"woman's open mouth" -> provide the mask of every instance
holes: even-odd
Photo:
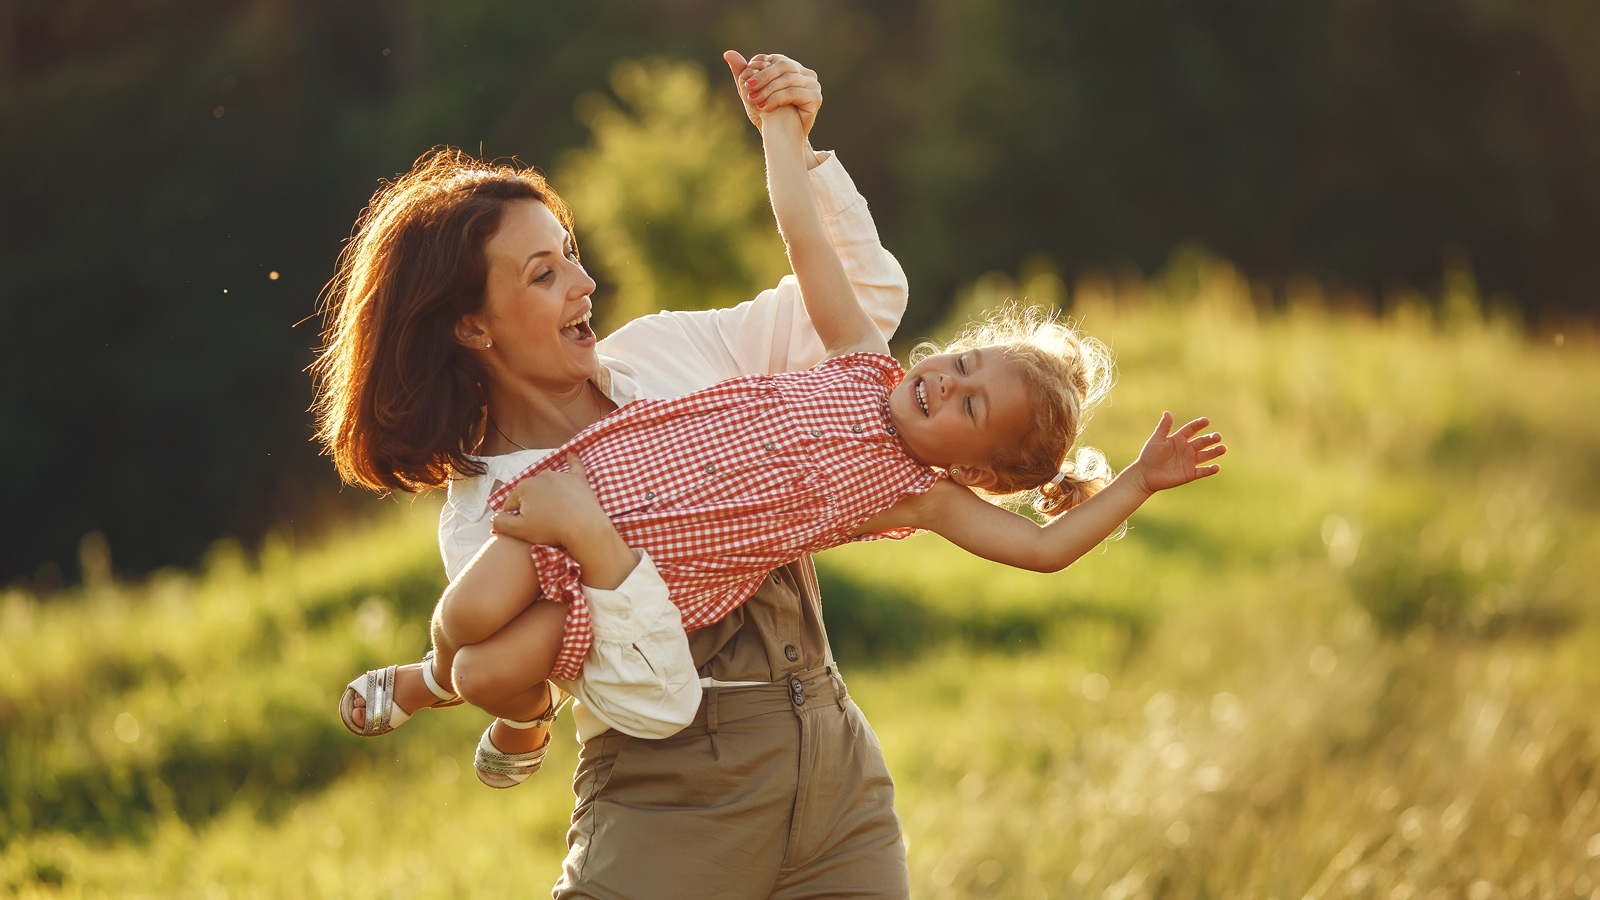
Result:
[[[594,333],[590,325],[590,320],[592,316],[592,309],[590,309],[561,326],[560,331],[563,336],[575,342],[583,342],[594,339]]]
[[[914,392],[918,403],[925,417],[930,415],[925,395],[925,380],[920,378],[915,382]]]

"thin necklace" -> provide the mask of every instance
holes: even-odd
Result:
[[[486,417],[489,423],[495,430],[498,434],[508,442],[522,450],[526,451],[532,449],[525,446],[516,441],[503,431],[491,416],[486,413]],[[592,382],[588,382],[590,389],[591,396],[598,393],[603,398],[604,396]]]
[[[487,416],[488,420],[490,424],[503,439],[522,450],[526,451],[530,449],[511,438],[502,430],[491,416]]]

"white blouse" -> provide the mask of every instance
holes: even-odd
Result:
[[[636,319],[598,343],[599,387],[620,407],[635,400],[673,398],[739,375],[802,370],[822,361],[825,349],[806,315],[797,281],[791,274],[753,299],[729,309],[665,312]],[[668,601],[666,588],[647,557],[615,592],[583,588],[593,610],[595,640],[579,680],[561,685],[577,698],[574,710],[580,743],[612,727],[637,737],[660,738],[676,732],[692,719],[700,703],[701,687],[676,608]],[[826,229],[863,306],[888,339],[893,334],[906,307],[908,285],[898,261],[882,247],[866,203],[833,153],[809,172]],[[492,535],[487,500],[494,490],[548,454],[551,449],[532,449],[479,459],[486,471],[480,476],[452,481],[440,516],[439,539],[447,576],[453,581]]]

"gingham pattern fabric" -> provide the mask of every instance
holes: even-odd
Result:
[[[862,352],[838,357],[803,372],[740,377],[674,399],[634,402],[589,428],[493,493],[489,506],[499,511],[513,484],[538,471],[567,471],[566,454],[577,453],[600,503],[626,542],[652,557],[689,632],[716,622],[748,598],[769,571],[801,556],[846,543],[861,524],[905,496],[926,492],[941,476],[909,456],[889,421],[888,394],[905,376],[897,361],[887,355]],[[580,567],[559,547],[535,546],[532,553],[545,597],[567,603],[566,631],[552,676],[576,679],[593,638],[590,612],[579,586]],[[906,537],[914,528],[862,537]]]

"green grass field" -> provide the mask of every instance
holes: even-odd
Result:
[[[1090,428],[1090,441],[1125,464],[1162,411],[1211,415],[1230,445],[1223,476],[1153,499],[1122,538],[1054,577],[1008,571],[961,555],[933,537],[839,548],[820,559],[831,632],[852,692],[875,726],[897,781],[915,894],[921,898],[1445,898],[1600,897],[1600,591],[1600,355],[1590,340],[1534,341],[1507,321],[1484,316],[1459,284],[1436,307],[1406,306],[1385,317],[1335,313],[1302,296],[1285,312],[1259,313],[1231,268],[1203,260],[1155,289],[1079,290],[1073,313],[1118,352],[1121,382]],[[313,547],[273,541],[254,559],[223,545],[199,570],[120,585],[90,565],[87,585],[45,603],[13,590],[0,605],[0,894],[22,897],[413,898],[543,895],[559,870],[576,747],[564,721],[543,775],[513,792],[483,789],[470,774],[471,749],[487,718],[466,709],[425,715],[383,740],[347,736],[333,711],[342,684],[365,668],[421,655],[426,615],[441,586],[431,502],[406,500]]]

